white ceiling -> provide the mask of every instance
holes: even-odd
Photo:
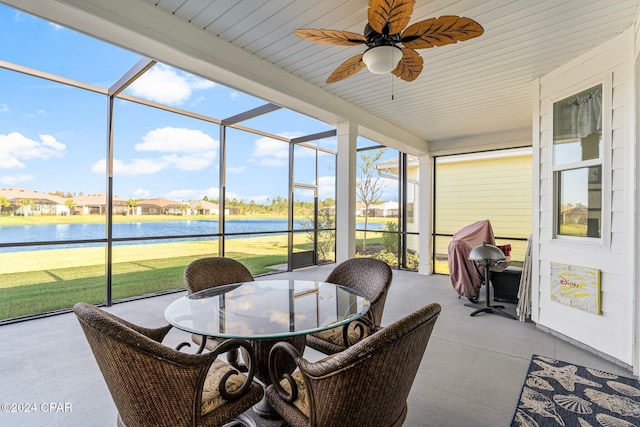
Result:
[[[459,15],[474,19],[484,27],[485,33],[478,38],[456,44],[419,51],[424,59],[424,70],[416,80],[408,83],[388,75],[374,75],[365,70],[338,83],[325,84],[326,77],[346,59],[365,50],[360,46],[345,47],[313,44],[292,34],[295,28],[327,28],[361,33],[366,23],[368,0],[362,0],[118,0],[44,0],[16,0],[2,1],[141,52],[165,62],[171,62],[176,50],[186,53],[184,60],[175,59],[174,64],[235,86],[274,102],[332,122],[359,112],[355,119],[378,132],[397,135],[405,140],[439,142],[480,135],[484,141],[496,134],[530,135],[532,115],[532,81],[632,27],[640,0],[416,0],[411,22],[444,15]],[[58,10],[61,4],[118,24],[120,32],[92,23],[83,23],[67,10]],[[219,68],[209,73],[197,64],[191,64],[188,59],[198,57]],[[172,45],[173,57],[152,43]],[[149,39],[145,45],[137,44],[136,33]],[[208,37],[209,51],[198,42]],[[319,112],[333,109],[333,115]],[[298,106],[293,98],[303,100]]]

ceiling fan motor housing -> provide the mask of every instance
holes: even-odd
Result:
[[[394,46],[400,42],[400,33],[391,35],[387,34],[382,34],[375,31],[370,25],[366,23],[363,34],[366,39],[366,44],[369,48],[379,46]],[[389,26],[385,26],[385,30],[386,28]]]

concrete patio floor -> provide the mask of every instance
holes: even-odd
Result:
[[[465,299],[458,299],[450,284],[448,276],[437,275],[425,276],[412,272],[394,271],[394,278],[386,305],[383,324],[388,324],[433,301],[442,304],[442,312],[437,322],[408,401],[409,410],[405,426],[497,427],[509,426],[532,354],[538,354],[622,375],[633,376],[629,370],[541,330],[532,323],[523,323],[493,314],[481,314],[470,318],[471,308],[464,306]],[[39,427],[51,426],[78,427],[116,426],[117,411],[75,316],[70,313],[0,327],[0,382],[0,426]],[[166,323],[163,317],[164,308],[183,293],[177,293],[117,304],[106,310],[133,322],[146,326],[159,326]],[[291,278],[323,280],[335,265],[325,266],[260,277],[256,279]],[[173,330],[164,342],[173,345],[188,338],[188,334]],[[7,404],[27,405],[33,412],[25,413],[7,412]],[[312,360],[319,358],[320,354],[309,349],[304,356]],[[507,310],[515,314],[515,306],[507,303]]]

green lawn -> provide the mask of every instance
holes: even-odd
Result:
[[[82,247],[72,248],[0,253],[0,320],[69,308],[79,301],[98,303],[105,301],[105,247]],[[180,242],[114,246],[112,262],[112,299],[116,300],[158,292],[184,288],[183,275],[185,266],[192,260],[206,256],[216,256],[218,252],[218,241],[188,241]],[[287,235],[283,234],[226,240],[226,256],[239,260],[255,275],[274,271],[273,266],[287,263]],[[104,216],[42,216],[20,217],[0,216],[0,225],[22,225],[103,222]],[[199,215],[195,216],[137,216],[134,221],[203,220],[218,219],[212,216]],[[298,250],[310,250],[311,246],[305,233],[296,233],[293,247]],[[367,243],[373,245],[379,243],[379,235],[372,233],[368,236]],[[124,222],[133,220],[133,217],[119,216],[113,220]],[[358,247],[362,242],[362,233],[357,233]],[[388,219],[370,219],[387,222]]]
[[[105,255],[103,247],[0,253],[0,320],[70,307],[78,301],[94,303],[105,302]],[[112,295],[115,300],[184,287],[183,276],[184,268],[190,261],[205,256],[215,256],[217,245],[212,242],[178,242],[172,243],[121,246],[115,247],[112,278]],[[239,260],[255,275],[267,273],[274,270],[269,267],[287,262],[286,236],[268,236],[233,240],[233,252],[227,252],[226,256]],[[300,242],[296,247],[306,247],[308,243]]]

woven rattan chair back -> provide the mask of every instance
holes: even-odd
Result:
[[[359,292],[370,301],[371,305],[366,317],[376,326],[380,326],[388,291],[392,281],[392,270],[387,264],[380,260],[368,258],[352,258],[341,263],[330,273],[326,280],[328,282],[341,285],[346,286]]]
[[[119,426],[133,427],[162,426],[172,427],[185,426],[215,426],[227,423],[259,401],[263,393],[259,385],[251,381],[245,394],[233,401],[228,401],[205,416],[201,415],[203,385],[212,364],[218,355],[214,353],[197,355],[184,353],[166,346],[160,342],[172,327],[168,325],[157,329],[144,328],[123,320],[87,303],[78,303],[73,307],[75,312],[117,408]]]
[[[357,291],[370,301],[371,305],[364,318],[369,327],[379,328],[380,326],[388,291],[392,281],[392,270],[387,264],[379,260],[367,258],[353,258],[338,264],[325,281],[348,287]],[[326,354],[332,354],[342,351],[348,346],[343,340],[343,327],[335,329],[307,335],[307,346]],[[352,331],[350,326],[344,326]],[[365,336],[371,332],[366,331]]]
[[[406,402],[441,308],[439,304],[432,303],[395,322],[343,351],[318,362],[310,362],[301,357],[295,357],[300,372],[297,382],[303,381],[307,389],[297,396],[304,395],[307,402],[305,413],[293,404],[286,401],[284,389],[271,385],[267,391],[267,397],[274,407],[292,427],[305,426],[342,427],[401,426],[407,414]],[[275,351],[288,351],[291,355],[296,353],[284,344],[278,344]],[[278,383],[279,375],[273,374],[271,382]]]
[[[243,264],[233,259],[224,257],[207,257],[192,261],[185,269],[184,273],[185,285],[189,294],[217,286],[235,283],[245,282],[254,280],[253,276]]]

